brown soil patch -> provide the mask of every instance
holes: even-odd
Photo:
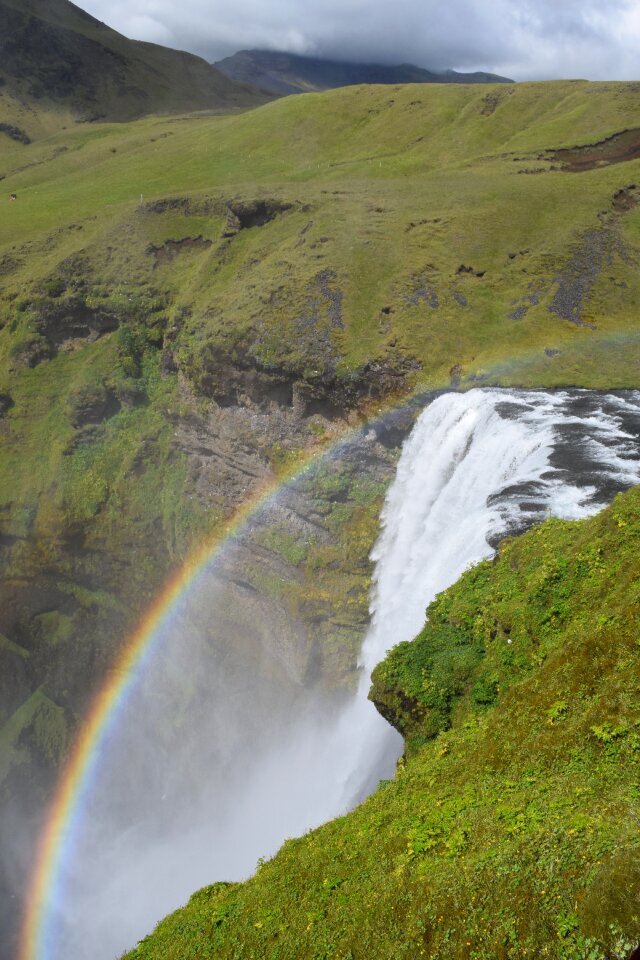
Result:
[[[640,158],[640,128],[628,129],[596,143],[570,148],[551,151],[547,154],[548,159],[562,163],[564,171],[575,173],[584,172],[601,167],[628,161]]]
[[[155,258],[155,266],[170,263],[182,252],[186,250],[202,250],[206,249],[212,245],[212,241],[199,236],[194,238],[188,237],[178,240],[168,240],[160,246],[157,246],[152,244],[148,246],[146,252]]]
[[[614,195],[612,199],[612,206],[616,213],[624,214],[637,206],[640,201],[640,195],[636,184],[632,184],[618,190]]]

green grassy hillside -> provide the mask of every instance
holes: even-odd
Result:
[[[11,142],[3,167],[5,191],[17,193],[18,201],[5,207],[0,236],[6,254],[5,281],[9,296],[37,280],[55,279],[58,265],[82,250],[90,273],[108,287],[135,282],[170,289],[175,307],[188,307],[194,316],[184,332],[220,346],[230,336],[252,364],[276,365],[309,382],[315,364],[350,374],[374,360],[415,366],[426,379],[442,382],[454,364],[475,377],[496,373],[506,382],[621,384],[635,383],[637,273],[634,262],[640,218],[632,190],[623,204],[613,197],[634,182],[637,160],[609,164],[605,157],[595,169],[570,174],[554,154],[556,148],[595,143],[638,123],[634,85],[566,83],[491,88],[459,87],[356,88],[282,101],[237,117],[145,122],[132,126],[94,126],[60,134],[32,147]],[[302,320],[320,276],[327,275],[341,315],[322,337]],[[266,202],[262,229],[244,229],[228,206]],[[172,262],[158,264],[148,247],[200,238],[204,242],[181,258],[180,246],[168,247]],[[147,204],[146,198],[171,197],[172,204]]]
[[[216,884],[195,894],[185,908],[168,918],[128,956],[133,960],[220,958],[299,960],[306,958],[443,958],[546,958],[626,958],[640,941],[638,846],[640,691],[640,496],[637,490],[621,496],[597,518],[580,522],[548,521],[531,533],[502,545],[498,559],[480,564],[432,603],[426,628],[414,642],[400,645],[375,671],[371,696],[407,737],[408,752],[396,775],[357,810],[297,840],[291,840],[245,884]]]

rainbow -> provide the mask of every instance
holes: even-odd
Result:
[[[364,415],[356,427],[346,427],[330,445],[313,449],[298,460],[294,468],[270,481],[254,492],[249,501],[239,508],[223,530],[204,543],[168,581],[125,644],[90,706],[81,731],[63,768],[36,852],[35,866],[30,879],[20,933],[18,960],[47,960],[50,954],[48,942],[56,905],[61,899],[61,880],[66,862],[73,848],[75,832],[90,794],[103,752],[131,693],[153,655],[158,637],[198,576],[217,558],[226,544],[240,533],[250,519],[292,481],[304,474],[314,462],[335,452],[367,424],[372,424],[383,415],[403,405],[388,404],[370,420]]]
[[[56,903],[60,902],[64,866],[73,848],[74,835],[92,788],[92,784],[110,735],[116,728],[120,714],[152,656],[160,634],[196,579],[218,556],[226,544],[240,533],[247,522],[281,490],[301,475],[316,461],[335,452],[359,431],[383,421],[386,416],[402,408],[421,407],[437,392],[424,383],[411,394],[387,399],[382,406],[379,401],[369,410],[361,408],[357,425],[345,426],[331,442],[304,454],[293,468],[262,486],[238,509],[225,528],[203,544],[167,582],[124,646],[91,704],[80,733],[65,764],[40,838],[26,895],[19,940],[18,960],[49,960],[48,937],[53,921]]]

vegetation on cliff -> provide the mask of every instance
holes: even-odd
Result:
[[[190,957],[243,958],[437,958],[626,958],[640,941],[638,846],[640,727],[640,659],[638,641],[640,600],[640,490],[618,496],[612,506],[587,522],[549,521],[520,538],[504,542],[497,557],[472,569],[429,607],[427,626],[414,642],[397,647],[375,671],[371,697],[405,735],[408,749],[396,776],[353,812],[297,840],[291,840],[245,884],[216,884],[199,892],[128,955],[133,960],[177,960]]]

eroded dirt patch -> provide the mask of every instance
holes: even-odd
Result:
[[[102,335],[116,330],[120,324],[120,317],[106,306],[89,307],[82,296],[74,296],[59,300],[43,299],[36,306],[35,326],[38,334],[46,339],[54,351],[60,348],[66,341],[79,339],[92,342]]]
[[[616,213],[623,214],[637,206],[640,201],[640,194],[636,184],[631,184],[620,189],[613,195],[612,202],[613,209]]]
[[[511,89],[506,91],[491,91],[483,98],[481,110],[480,112],[482,116],[489,116],[493,114],[499,106],[512,93]]]
[[[228,201],[227,206],[227,222],[222,237],[233,238],[240,230],[263,226],[271,222],[279,216],[292,208],[292,204],[273,199],[259,199],[261,200],[238,201]]]
[[[200,237],[186,237],[179,240],[168,240],[159,245],[150,244],[147,248],[146,253],[154,257],[155,261],[154,267],[170,263],[182,252],[189,250],[203,250],[209,248],[212,244],[211,240]]]
[[[625,162],[640,158],[640,127],[623,131],[596,143],[548,152],[547,159],[563,164],[562,169],[566,172],[578,173],[588,171],[603,166]]]
[[[459,276],[467,274],[475,277],[480,279],[485,276],[486,271],[482,270],[477,270],[473,267],[465,264],[460,264],[455,273]]]

